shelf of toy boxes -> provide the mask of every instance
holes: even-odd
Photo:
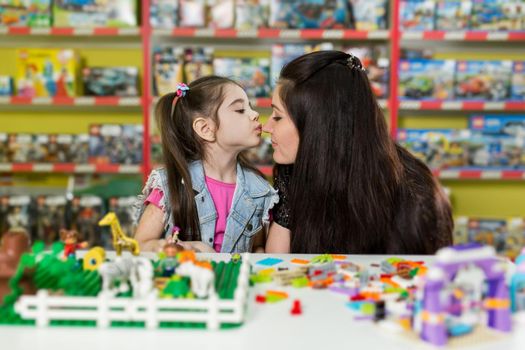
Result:
[[[505,41],[516,42],[525,41],[525,31],[412,31],[408,32],[401,32],[401,39],[414,40],[448,41],[462,41],[485,42],[490,42]]]
[[[140,28],[124,28],[104,27],[86,28],[64,27],[36,28],[34,27],[5,27],[0,29],[0,35],[23,36],[27,35],[44,36],[137,36],[141,35],[142,29]]]
[[[94,173],[103,174],[140,174],[142,171],[142,166],[138,165],[112,164],[86,164],[64,163],[0,163],[0,172],[19,173],[59,173],[90,174]]]

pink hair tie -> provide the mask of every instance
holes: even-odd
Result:
[[[175,106],[179,98],[186,96],[187,91],[189,91],[189,87],[184,83],[178,83],[174,92],[176,96],[174,98],[172,103],[172,107],[171,114],[173,114]]]

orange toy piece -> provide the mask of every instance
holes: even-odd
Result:
[[[194,262],[195,262],[196,258],[195,252],[193,251],[181,251],[183,252],[179,252],[177,256],[179,262],[181,263],[189,261]]]

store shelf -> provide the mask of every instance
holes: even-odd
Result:
[[[129,106],[136,107],[141,105],[141,97],[39,97],[33,98],[14,96],[9,97],[0,97],[0,106],[5,105],[12,105],[57,106]]]
[[[496,102],[474,101],[454,101],[433,100],[429,101],[400,101],[399,106],[400,110],[424,110],[447,111],[445,110],[454,111],[525,111],[525,101],[500,101]]]
[[[412,40],[423,40],[446,41],[514,41],[525,41],[525,31],[512,31],[508,32],[488,31],[420,31],[416,32],[401,32],[401,39]]]
[[[41,28],[23,27],[2,27],[0,30],[0,35],[27,36],[27,35],[46,36],[139,36],[141,33],[141,28],[114,28],[110,27],[88,28],[60,27]]]
[[[64,163],[0,163],[0,172],[21,173],[90,173],[125,174],[140,174],[142,171],[142,166],[138,165],[103,164],[86,164]]]
[[[439,178],[443,180],[525,180],[525,170],[433,170],[434,175]]]
[[[262,39],[299,39],[322,40],[347,40],[351,39],[358,40],[384,40],[389,38],[390,34],[388,30],[366,31],[360,31],[348,29],[287,29],[282,29],[262,28],[255,30],[221,29],[198,28],[176,28],[172,29],[157,29],[152,31],[154,36],[164,36],[196,38],[239,38]]]

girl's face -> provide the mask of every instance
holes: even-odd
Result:
[[[299,144],[299,134],[294,124],[282,102],[279,94],[280,90],[280,86],[277,86],[273,94],[272,103],[272,113],[266,124],[264,125],[263,130],[271,134],[272,146],[274,150],[273,157],[275,162],[281,164],[293,164],[295,161]]]
[[[244,90],[235,84],[228,84],[225,88],[224,100],[218,111],[219,127],[216,131],[216,140],[219,146],[227,150],[241,151],[259,145],[261,140],[262,126],[259,120],[259,113],[252,109],[248,98]]]

